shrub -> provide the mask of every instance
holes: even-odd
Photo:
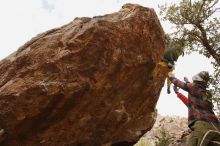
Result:
[[[171,136],[167,130],[166,132],[166,130],[163,126],[160,131],[159,136],[155,137],[157,138],[156,145],[157,146],[169,146],[169,145],[171,142]]]

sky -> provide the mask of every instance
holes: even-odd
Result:
[[[126,3],[133,3],[142,5],[142,6],[154,8],[159,17],[159,10],[158,5],[174,2],[178,2],[178,0],[0,0],[0,20],[1,18],[0,27],[0,60],[4,58],[10,54],[15,51],[26,42],[38,34],[50,29],[62,26],[74,20],[75,17],[91,17],[116,12]],[[175,74],[179,79],[183,79],[184,75],[190,79],[195,74],[203,70],[206,70],[213,73],[213,70],[209,60],[202,56],[195,53],[181,57],[180,57],[176,65]],[[162,90],[157,106],[159,114],[164,115],[175,115],[183,117],[187,117],[187,109],[184,105],[176,96],[172,90],[171,94],[166,94],[166,85]],[[161,22],[165,32],[170,32],[171,28],[169,24],[165,22]]]

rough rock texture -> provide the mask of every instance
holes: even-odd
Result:
[[[187,137],[189,134],[190,130],[188,127],[188,122],[187,118],[175,116],[169,117],[171,116],[164,116],[158,115],[155,123],[151,130],[146,133],[138,142],[135,146],[157,146],[157,143],[159,143],[159,139],[162,139],[162,137],[167,140],[169,141],[169,146],[185,146]],[[162,133],[164,132],[165,133],[164,138],[162,134]]]
[[[161,73],[157,78],[152,79],[151,73],[156,64],[160,61],[162,55],[165,47],[165,36],[158,19],[153,9],[145,8],[137,5],[125,4],[119,12],[103,16],[91,18],[77,18],[70,23],[60,28],[50,30],[37,36],[25,44],[14,53],[0,62],[0,129],[4,129],[4,133],[0,138],[2,146],[37,146],[35,145],[56,146],[70,145],[77,146],[90,146],[131,145],[137,141],[144,133],[152,127],[155,121],[155,106],[165,79],[165,74]]]

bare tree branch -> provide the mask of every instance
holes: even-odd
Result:
[[[197,15],[197,16],[201,13],[202,9],[203,8],[205,4],[205,0],[204,0],[200,7],[198,12]]]
[[[202,43],[206,49],[215,60],[219,66],[220,64],[220,56],[217,55],[215,51],[215,49],[214,51],[212,47],[211,47],[207,38],[207,35],[205,30],[199,23],[197,26],[200,31],[201,31],[202,39]]]

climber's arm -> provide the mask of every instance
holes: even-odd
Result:
[[[177,93],[178,98],[188,107],[188,98],[181,93]]]
[[[176,86],[173,87],[173,88],[179,99],[188,107],[188,98],[186,97],[181,93],[179,93],[179,88]]]
[[[192,88],[192,83],[188,82],[187,83],[183,82],[178,79],[174,77],[171,79],[171,82],[176,86],[186,91],[189,91],[190,88]]]

